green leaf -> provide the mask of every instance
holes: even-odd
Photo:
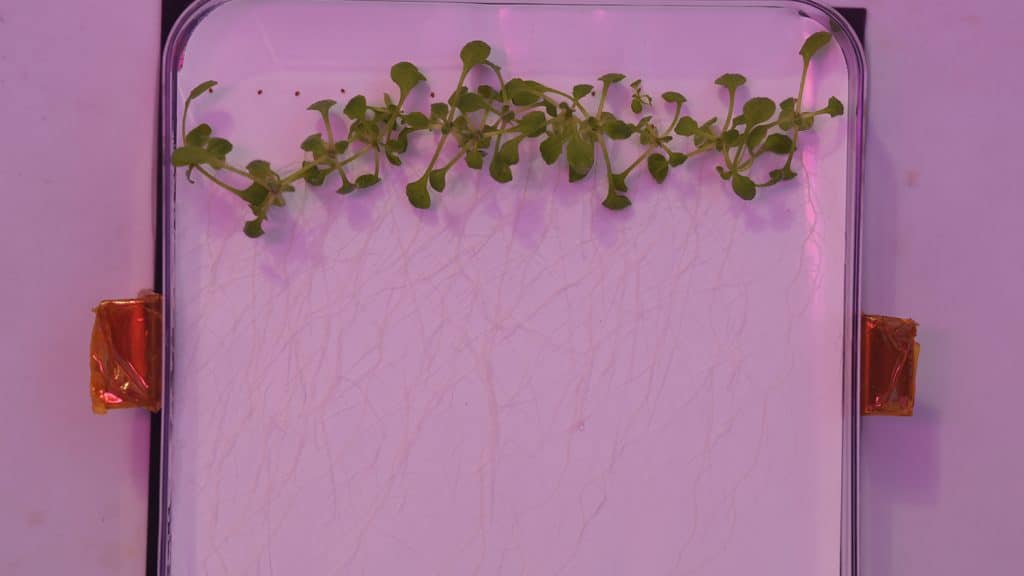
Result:
[[[568,182],[573,183],[582,180],[587,177],[587,173],[583,173],[578,171],[571,166],[569,166],[568,177]]]
[[[483,97],[476,93],[467,91],[462,93],[457,102],[456,107],[465,113],[471,113],[485,108],[487,104]]]
[[[634,127],[629,123],[616,119],[604,123],[604,133],[613,140],[622,140],[627,139],[633,135],[635,131]]]
[[[337,189],[337,193],[342,195],[346,195],[356,190],[356,186],[350,181],[348,179],[344,172],[341,172],[342,182],[342,186]]]
[[[669,156],[669,162],[670,166],[675,167],[682,165],[688,159],[687,155],[682,153],[672,152]]]
[[[348,117],[354,120],[361,120],[365,119],[367,105],[365,96],[361,95],[357,95],[350,100],[343,109],[343,113]]]
[[[192,100],[197,98],[212,88],[218,85],[218,82],[210,80],[212,81],[206,81],[201,83],[192,89],[189,95],[188,99]]]
[[[594,162],[594,143],[583,140],[579,135],[574,135],[569,138],[566,151],[568,163],[571,169],[579,175],[585,176],[592,169]]]
[[[538,136],[544,133],[547,125],[547,118],[544,112],[538,111],[532,111],[521,118],[516,129],[528,137],[533,137]]]
[[[271,168],[269,162],[262,160],[254,160],[246,165],[246,169],[251,176],[257,179],[266,181],[271,179],[275,175]]]
[[[736,195],[745,200],[753,200],[756,195],[756,186],[750,178],[740,174],[732,174],[732,188]]]
[[[801,114],[801,116],[797,119],[796,123],[798,127],[799,131],[805,131],[810,130],[813,126],[815,119],[813,115],[807,114]]]
[[[269,190],[263,186],[257,183],[252,183],[250,186],[241,191],[240,197],[248,203],[253,206],[263,203],[269,194]]]
[[[371,173],[369,174],[365,174],[358,177],[357,178],[354,183],[356,188],[361,189],[368,188],[377,184],[382,180],[376,175]]]
[[[753,152],[764,140],[767,134],[767,127],[762,125],[751,129],[747,135],[746,142],[746,146]]]
[[[631,202],[628,197],[620,194],[609,193],[601,204],[611,210],[617,211],[622,210],[630,206]]]
[[[594,89],[593,85],[587,84],[580,84],[573,87],[572,92],[573,97],[578,100],[590,94]]]
[[[763,149],[774,154],[784,155],[789,154],[793,147],[792,139],[787,135],[775,133],[768,136],[764,142]]]
[[[462,60],[464,69],[467,70],[477,65],[484,63],[490,55],[491,49],[489,45],[482,41],[478,40],[474,40],[466,44],[460,52],[460,59]]]
[[[783,130],[790,130],[794,128],[796,124],[796,117],[794,109],[787,109],[783,108],[779,114],[779,127]]]
[[[631,111],[637,114],[642,113],[643,109],[643,104],[641,100],[636,97],[632,97],[630,105]]]
[[[780,102],[779,105],[780,110],[793,112],[795,109],[795,104],[796,100],[792,96]]]
[[[836,117],[841,116],[844,112],[844,107],[841,101],[839,101],[835,96],[830,97],[827,105],[823,110],[831,117]]]
[[[431,200],[429,192],[427,188],[427,176],[425,176],[415,181],[408,183],[406,187],[406,194],[411,204],[415,207],[421,209],[428,209],[431,204]]]
[[[549,135],[540,145],[540,151],[542,158],[546,164],[551,165],[555,163],[561,154],[564,144],[563,140],[559,137],[555,135]]]
[[[466,165],[470,168],[476,170],[482,169],[483,163],[483,155],[481,151],[475,149],[467,151],[465,158]]]
[[[510,166],[518,164],[519,160],[519,148],[520,138],[513,138],[502,145],[498,153],[498,155],[504,163]]]
[[[320,133],[316,133],[309,136],[301,143],[300,148],[305,151],[312,153],[316,156],[322,155],[326,150],[326,145]]]
[[[426,80],[425,76],[421,73],[417,67],[411,63],[403,61],[396,64],[391,68],[390,73],[391,79],[400,88],[400,98],[404,99],[415,86]]]
[[[188,146],[204,146],[209,139],[212,133],[212,129],[208,124],[204,123],[197,126],[187,133],[185,137],[185,144]]]
[[[334,107],[338,103],[334,100],[326,99],[315,102],[306,109],[312,111],[317,111],[322,115],[326,117],[329,113],[330,109]]]
[[[612,84],[620,82],[625,79],[625,75],[618,73],[606,73],[597,79],[604,84]]]
[[[666,101],[670,103],[682,104],[687,101],[685,97],[681,94],[677,92],[673,91],[669,91],[662,94],[662,98]]]
[[[748,126],[755,126],[771,119],[774,115],[776,110],[776,106],[775,102],[768,98],[762,97],[755,97],[747,101],[743,107],[743,115]]]
[[[786,166],[782,168],[770,171],[769,174],[770,178],[775,182],[782,181],[787,181],[796,178],[797,174]]]
[[[215,155],[203,148],[192,146],[184,146],[173,151],[171,159],[173,165],[178,167],[187,166],[195,166],[205,164],[209,164],[218,160]]]
[[[684,136],[691,136],[695,134],[699,127],[696,121],[691,116],[685,116],[680,119],[675,128],[675,133]]]
[[[736,145],[739,141],[740,133],[735,129],[730,129],[723,133],[721,137],[723,143],[727,146],[732,146]]]
[[[500,154],[494,156],[489,166],[489,173],[494,180],[500,183],[506,183],[512,180],[513,177],[510,166],[502,160]]]
[[[498,99],[499,95],[498,91],[494,88],[489,85],[483,84],[477,87],[477,93],[487,100],[493,100]]]
[[[732,93],[747,82],[746,77],[740,74],[732,73],[727,73],[717,78],[714,83],[717,85],[727,88]]]
[[[214,137],[207,142],[206,147],[208,151],[217,156],[223,158],[233,149],[232,143],[225,139]]]
[[[533,104],[540,100],[544,88],[535,82],[515,78],[508,81],[505,85],[506,92],[514,104],[524,106]]]
[[[335,143],[335,153],[339,155],[344,154],[347,150],[349,146],[349,141],[342,140]]]
[[[449,111],[449,107],[446,103],[442,102],[436,102],[431,104],[430,109],[431,117],[440,120],[447,118]]]
[[[428,180],[431,187],[438,192],[443,192],[446,185],[446,178],[447,170],[437,169],[430,171]]]
[[[808,37],[798,52],[803,58],[806,63],[822,48],[830,42],[832,38],[832,34],[826,31],[819,31]]]
[[[667,159],[660,153],[656,153],[648,156],[647,161],[647,166],[649,172],[656,182],[663,183],[667,177],[669,170],[669,164]]]
[[[391,140],[386,146],[385,153],[385,157],[388,162],[394,166],[398,166],[402,165],[402,161],[398,154],[394,149],[397,145],[397,142]]]
[[[262,225],[263,220],[260,218],[259,218],[246,222],[243,228],[245,235],[250,238],[256,238],[262,236],[264,232]]]
[[[302,164],[303,169],[309,167],[310,169],[304,173],[303,180],[309,184],[315,186],[319,186],[323,184],[328,172],[321,169],[311,162],[304,161]]]

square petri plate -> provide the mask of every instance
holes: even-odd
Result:
[[[175,27],[165,55],[164,166],[168,373],[164,414],[161,574],[490,575],[844,575],[855,574],[856,418],[857,217],[864,68],[859,44],[831,10],[803,1],[604,5],[280,0],[197,2]],[[202,179],[192,184],[166,161],[178,141],[183,100],[193,86],[212,78],[221,84],[191,106],[188,123],[207,122],[237,145],[231,158],[295,165],[303,158],[296,144],[319,127],[309,102],[393,91],[387,72],[393,63],[410,59],[430,78],[409,106],[425,108],[430,90],[446,98],[459,74],[458,50],[468,40],[486,40],[506,73],[569,87],[613,70],[641,78],[652,95],[675,89],[689,97],[686,112],[702,119],[722,112],[725,102],[712,80],[725,71],[745,73],[751,92],[781,100],[796,93],[801,66],[797,50],[807,35],[832,25],[838,39],[812,65],[807,100],[817,108],[834,94],[848,105],[845,118],[823,121],[799,141],[798,178],[744,203],[715,175],[712,158],[695,158],[658,187],[646,173],[631,179],[632,208],[613,213],[600,206],[606,184],[600,175],[569,185],[565,167],[548,168],[528,145],[511,184],[497,185],[480,172],[457,167],[428,212],[407,203],[403,186],[421,170],[433,139],[415,138],[404,166],[386,168],[381,186],[341,198],[336,184],[296,191],[256,241],[241,234],[248,207]],[[611,107],[629,115],[625,90],[612,92]],[[665,120],[672,113],[658,101],[654,113]]]

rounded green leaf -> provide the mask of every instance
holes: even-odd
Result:
[[[443,192],[446,185],[446,178],[447,170],[436,169],[431,171],[430,171],[428,180],[431,187],[438,192]]]
[[[551,165],[555,163],[561,154],[564,144],[561,138],[555,135],[549,135],[540,145],[540,151],[542,158],[546,164]]]
[[[443,102],[437,102],[431,104],[430,109],[430,114],[432,118],[438,119],[442,119],[446,118],[449,112],[449,108],[447,104]]]
[[[716,79],[714,83],[717,85],[725,87],[730,91],[734,91],[747,82],[746,77],[740,74],[732,73],[726,73]]]
[[[487,105],[487,104],[483,97],[476,93],[466,91],[459,98],[456,107],[464,113],[469,113],[484,109]]]
[[[741,174],[732,174],[732,188],[736,195],[745,200],[753,200],[756,195],[756,187],[751,179]]]
[[[367,104],[365,96],[361,95],[356,95],[346,105],[343,112],[346,116],[354,120],[361,120],[365,119],[367,108]]]
[[[648,156],[647,161],[647,166],[649,172],[656,182],[663,183],[667,177],[669,170],[669,164],[667,159],[661,153],[656,153]]]
[[[603,127],[605,134],[613,140],[622,140],[627,139],[635,133],[635,127],[629,123],[616,119],[606,122]]]
[[[764,142],[763,149],[774,154],[784,155],[789,154],[793,147],[793,143],[791,138],[784,134],[775,133],[768,136]]]
[[[416,66],[409,62],[404,61],[396,64],[391,68],[390,73],[391,79],[400,88],[400,96],[403,100],[413,88],[421,82],[425,81],[426,79]]]
[[[243,228],[245,235],[251,238],[256,238],[262,236],[264,232],[262,225],[263,220],[260,218],[259,218],[246,222]]]
[[[638,114],[642,113],[643,109],[643,104],[641,100],[634,96],[631,100],[630,107],[632,112]]]
[[[664,101],[671,103],[682,104],[687,101],[685,97],[680,93],[673,91],[663,92],[662,97]]]
[[[327,175],[327,172],[321,169],[313,163],[305,161],[302,164],[303,169],[310,168],[303,174],[303,180],[309,184],[314,186],[318,186],[322,185]]]
[[[625,79],[625,75],[618,73],[607,73],[598,78],[598,80],[605,84],[611,84],[620,82]]]
[[[780,102],[779,105],[780,110],[785,111],[793,112],[795,109],[795,98],[789,97]]]
[[[359,189],[369,188],[379,183],[382,180],[375,174],[370,173],[359,176],[355,181],[355,187]]]
[[[594,163],[594,143],[583,140],[579,135],[573,135],[568,141],[566,152],[569,165],[571,169],[579,175],[585,176],[590,170]]]
[[[325,99],[316,102],[310,105],[306,110],[313,111],[318,111],[321,115],[326,116],[329,114],[330,109],[338,103],[334,100],[329,99]]]
[[[426,176],[418,180],[408,183],[406,187],[406,194],[411,204],[415,207],[421,209],[428,209],[431,204],[431,200],[429,192],[427,188],[427,181]]]
[[[466,154],[465,159],[466,165],[470,168],[476,170],[482,169],[483,163],[483,155],[481,151],[477,150],[469,150]]]
[[[752,151],[756,149],[766,137],[768,128],[762,125],[751,129],[747,135],[746,142],[747,147]]]
[[[254,178],[265,181],[269,180],[275,175],[268,161],[262,160],[253,160],[246,165],[246,169],[250,175]]]
[[[498,154],[503,162],[511,166],[516,165],[519,161],[519,147],[520,139],[516,138],[508,141],[501,146]]]
[[[460,57],[466,70],[474,66],[484,63],[490,55],[491,49],[487,43],[479,40],[475,40],[466,44],[460,52]]]
[[[499,154],[494,156],[489,166],[489,173],[494,180],[500,183],[505,183],[510,182],[513,178],[510,166],[503,160]]]
[[[826,31],[820,31],[813,34],[806,39],[799,51],[805,62],[809,61],[818,51],[829,43],[832,38],[832,34]]]
[[[342,140],[335,143],[335,152],[340,155],[345,153],[349,146],[349,141]]]
[[[769,120],[774,116],[776,109],[776,105],[774,101],[768,98],[762,97],[755,97],[747,101],[743,107],[743,115],[745,122],[748,126],[755,126]]]
[[[688,158],[687,154],[674,152],[669,155],[669,162],[670,166],[675,167],[679,166],[686,162]]]
[[[195,87],[190,91],[188,99],[191,100],[197,98],[212,88],[218,85],[218,82],[210,80],[201,83]]]
[[[594,89],[593,85],[587,84],[580,84],[573,87],[572,92],[573,97],[578,100],[590,94]]]
[[[217,158],[206,149],[193,146],[184,146],[173,151],[171,158],[172,164],[179,167],[186,166],[194,166],[204,164],[209,164]]]
[[[836,117],[841,116],[844,112],[844,107],[841,101],[839,101],[835,96],[830,97],[827,105],[823,110],[831,117]]]
[[[627,208],[632,204],[629,198],[621,194],[609,193],[601,204],[611,210],[618,211]]]
[[[206,145],[207,150],[216,156],[223,158],[233,149],[232,143],[225,139],[214,137],[209,140]]]
[[[263,203],[269,194],[269,190],[260,184],[252,183],[250,186],[242,190],[239,196],[248,203],[253,206]]]
[[[691,116],[683,116],[678,122],[674,130],[676,134],[684,136],[691,136],[695,134],[699,127],[696,121]]]
[[[346,195],[352,192],[356,189],[355,185],[350,181],[348,179],[343,170],[341,173],[342,183],[341,187],[338,188],[336,192],[342,195]]]
[[[320,133],[309,135],[300,145],[301,149],[307,152],[313,153],[315,156],[323,154],[326,150],[326,145]]]
[[[533,137],[543,134],[547,125],[547,118],[544,112],[538,111],[532,111],[521,118],[517,126],[517,130],[521,132],[528,137]]]
[[[212,133],[212,129],[208,124],[204,123],[197,126],[187,133],[185,137],[185,144],[189,146],[204,146],[209,139]]]

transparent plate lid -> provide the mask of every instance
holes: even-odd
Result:
[[[207,122],[236,144],[231,158],[297,165],[303,157],[297,143],[320,126],[308,103],[395,90],[387,74],[394,62],[412,60],[430,80],[409,102],[412,109],[448,97],[460,72],[459,49],[470,39],[486,40],[506,73],[568,87],[613,71],[640,78],[651,94],[677,89],[689,98],[684,112],[703,119],[723,112],[726,100],[712,81],[724,71],[746,74],[751,91],[779,101],[796,93],[802,67],[797,51],[807,36],[832,22],[838,38],[812,65],[805,99],[816,108],[835,94],[849,112],[802,135],[795,165],[800,176],[745,203],[716,175],[711,157],[694,158],[659,186],[645,173],[630,180],[631,208],[615,213],[600,206],[607,186],[599,172],[570,185],[564,165],[547,167],[533,145],[524,145],[514,181],[503,186],[464,166],[450,172],[446,189],[426,212],[409,206],[404,185],[419,175],[435,141],[416,137],[402,167],[387,167],[378,187],[340,197],[336,184],[296,190],[255,241],[241,233],[250,208],[224,190],[164,164],[168,370],[164,441],[161,568],[165,574],[623,575],[853,574],[856,426],[855,371],[857,207],[863,68],[859,45],[826,8],[795,1],[653,5],[568,5],[231,0],[197,3],[175,27],[166,55],[165,160],[178,144],[182,105],[193,85],[215,78],[217,90],[192,103],[188,123]],[[613,91],[608,105],[628,117],[628,89]],[[667,120],[673,111],[656,100],[655,115]],[[630,157],[629,144],[617,144],[613,156]]]

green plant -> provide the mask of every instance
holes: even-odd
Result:
[[[827,31],[812,34],[800,48],[803,66],[798,94],[777,104],[765,96],[748,98],[740,105],[738,94],[747,81],[741,74],[724,74],[714,82],[728,92],[729,101],[723,122],[716,117],[700,121],[682,113],[686,99],[680,92],[668,91],[660,96],[674,111],[670,122],[661,125],[649,112],[655,102],[638,79],[629,84],[631,113],[640,117],[635,122],[620,117],[606,108],[609,92],[625,81],[625,75],[611,72],[597,79],[598,85],[579,84],[566,91],[523,78],[504,79],[502,69],[490,59],[492,49],[482,41],[470,41],[460,52],[462,67],[458,81],[448,100],[432,103],[427,111],[409,111],[404,107],[411,92],[427,80],[420,70],[408,61],[395,64],[389,73],[399,95],[385,94],[381,103],[371,104],[363,94],[352,97],[341,110],[348,121],[348,135],[339,139],[333,132],[330,119],[337,102],[323,99],[307,107],[320,115],[325,129],[306,138],[300,145],[306,156],[299,168],[284,175],[263,160],[252,160],[244,168],[227,161],[233,144],[215,135],[207,123],[186,131],[185,120],[192,102],[217,85],[212,80],[196,86],[185,101],[182,119],[182,146],[173,151],[172,164],[186,168],[190,182],[194,170],[248,203],[255,217],[244,224],[247,236],[260,237],[271,206],[285,206],[285,195],[295,190],[294,183],[300,180],[319,187],[335,172],[340,180],[339,195],[375,186],[381,181],[382,159],[393,165],[401,165],[412,135],[422,132],[439,135],[434,151],[421,176],[405,186],[410,204],[423,210],[431,206],[431,191],[444,192],[450,170],[460,162],[477,171],[487,164],[490,176],[499,183],[511,182],[523,142],[536,142],[542,159],[550,166],[565,156],[570,183],[582,180],[592,172],[600,155],[609,188],[602,204],[613,211],[629,207],[627,178],[643,165],[658,184],[665,182],[671,170],[697,155],[712,152],[721,156],[716,170],[742,200],[753,200],[758,190],[797,177],[791,166],[801,132],[811,129],[818,115],[839,116],[844,112],[842,103],[833,96],[823,108],[805,112],[804,91],[811,60],[833,38]],[[609,140],[637,139],[643,151],[619,171],[609,153]],[[783,165],[770,171],[767,181],[757,183],[749,176],[754,163],[765,154],[785,158]],[[466,86],[469,73],[479,67],[490,71],[496,85]],[[234,186],[218,176],[221,171],[246,184]],[[354,166],[366,166],[359,173]]]

